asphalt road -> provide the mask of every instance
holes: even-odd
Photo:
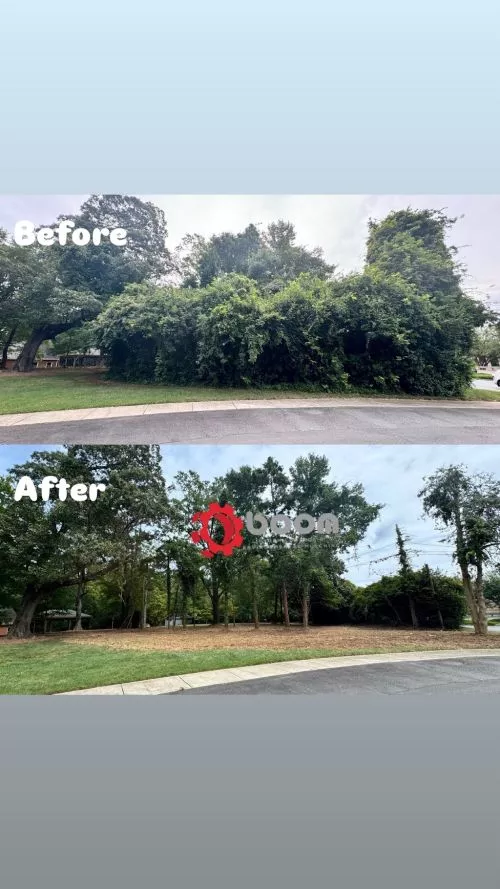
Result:
[[[382,695],[452,693],[461,695],[500,694],[500,657],[454,659],[439,661],[376,664],[364,666],[356,666],[289,674],[285,676],[258,679],[186,690],[178,693],[183,695],[202,694],[232,695],[248,694],[328,694],[339,696],[373,693]]]
[[[0,443],[46,444],[51,443],[138,444],[158,443],[227,444],[334,443],[365,444],[500,444],[500,410],[473,407],[401,406],[395,407],[369,406],[357,407],[330,407],[201,411],[173,414],[152,414],[113,419],[66,421],[0,427]]]

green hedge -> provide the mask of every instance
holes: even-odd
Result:
[[[94,324],[98,342],[107,357],[112,377],[132,381],[230,386],[298,385],[331,391],[356,389],[435,396],[460,396],[468,385],[473,371],[470,355],[477,310],[475,303],[462,293],[440,298],[421,293],[398,274],[383,275],[379,270],[369,269],[363,273],[327,282],[304,274],[275,294],[262,293],[254,280],[233,273],[217,279],[204,289],[187,289],[155,286],[150,284],[130,285],[122,295],[113,299]]]

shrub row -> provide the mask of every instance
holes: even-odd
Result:
[[[438,396],[457,396],[463,392],[472,376],[470,355],[476,311],[473,301],[461,293],[439,299],[421,293],[397,274],[386,276],[371,268],[364,273],[326,281],[303,275],[275,294],[262,294],[253,280],[236,274],[223,276],[204,289],[160,287],[149,284],[129,285],[121,296],[114,297],[95,323],[96,337],[108,360],[111,376],[125,380],[183,384],[204,384],[222,386],[303,386],[339,392],[350,388]]]

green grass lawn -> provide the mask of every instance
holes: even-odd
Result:
[[[500,401],[500,387],[496,390],[492,390],[480,389],[471,388],[465,395],[465,400],[470,401]]]
[[[196,652],[173,652],[130,650],[111,650],[107,648],[81,644],[66,644],[59,642],[34,642],[14,644],[0,642],[0,694],[21,695],[49,694],[53,693],[200,671],[309,658],[382,653],[393,650],[389,648],[355,649],[351,650],[324,649],[301,649],[271,650],[245,649],[207,650]],[[412,651],[416,648],[401,646],[398,651]]]
[[[222,388],[195,386],[171,386],[155,384],[124,383],[107,380],[104,373],[67,370],[41,373],[0,375],[0,414],[128,405],[200,401],[310,397],[320,397],[333,394],[297,388],[291,389],[267,388],[263,389],[245,388]]]
[[[336,395],[343,397],[395,397],[366,392],[337,393],[314,391],[304,388],[283,389],[277,388],[245,389],[216,388],[197,386],[166,386],[154,384],[138,384],[118,382],[107,380],[103,372],[97,372],[93,369],[69,369],[21,374],[0,374],[0,414],[141,404],[170,403],[192,401],[232,400],[309,397],[325,397]],[[466,400],[500,401],[500,392],[475,389],[470,389],[465,396]],[[410,400],[412,396],[400,396]]]
[[[473,374],[473,379],[484,380],[493,380],[493,374],[488,372],[478,372]]]

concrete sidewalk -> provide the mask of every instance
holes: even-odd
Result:
[[[238,410],[328,408],[371,408],[375,407],[409,409],[413,408],[464,409],[500,409],[500,402],[421,399],[395,399],[370,398],[313,397],[309,398],[284,398],[253,400],[226,400],[130,405],[10,414],[0,415],[0,427],[7,427],[88,420],[113,419],[149,415]]]
[[[416,662],[463,658],[500,657],[500,650],[489,649],[403,652],[399,653],[317,658],[287,661],[193,673],[71,691],[57,694],[56,696],[79,695],[164,695],[189,689],[213,686],[316,670],[389,663]]]

